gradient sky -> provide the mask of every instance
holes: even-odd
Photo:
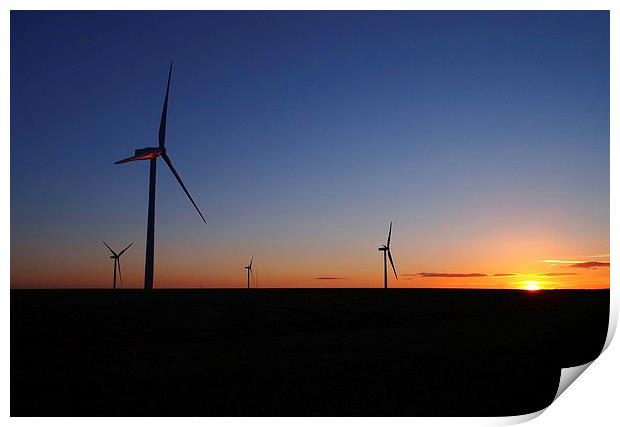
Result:
[[[113,162],[133,154],[135,148],[156,145],[168,63],[174,61],[166,144],[169,155],[208,221],[204,225],[164,164],[159,162],[156,219],[155,286],[244,286],[246,264],[253,253],[261,286],[381,286],[383,256],[376,249],[385,242],[389,220],[395,221],[391,247],[401,279],[390,286],[522,287],[531,280],[543,287],[609,287],[609,233],[609,13],[604,11],[546,12],[11,12],[11,287],[110,287],[113,265],[102,239],[115,248],[136,242],[122,258],[125,283],[131,287],[142,287],[148,189],[148,161],[115,166]]]

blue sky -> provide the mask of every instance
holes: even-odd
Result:
[[[389,221],[394,220],[394,255],[401,272],[481,270],[531,267],[541,258],[575,257],[609,252],[609,16],[607,12],[471,12],[11,12],[11,257],[12,283],[93,286],[108,283],[110,266],[101,239],[117,246],[135,240],[124,267],[128,283],[140,285],[143,269],[148,170],[147,163],[112,165],[138,147],[155,146],[168,63],[174,61],[169,112],[167,145],[171,159],[208,220],[205,227],[162,162],[158,171],[155,283],[230,286],[243,281],[243,267],[253,252],[267,279],[277,284],[311,283],[315,276],[336,275],[370,286],[381,277],[381,260],[376,248],[384,240]],[[497,242],[524,246],[518,253]]]

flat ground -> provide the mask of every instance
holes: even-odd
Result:
[[[524,414],[547,407],[556,393],[561,368],[594,360],[603,346],[608,325],[609,291],[521,291],[385,289],[209,290],[136,290],[11,290],[11,416],[21,416],[190,415],[197,416],[286,415],[483,416]]]

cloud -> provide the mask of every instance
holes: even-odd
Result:
[[[482,273],[432,273],[422,272],[417,274],[422,277],[442,277],[446,278],[455,277],[462,277],[460,278],[467,277],[486,277],[489,275]]]
[[[539,273],[536,275],[542,276],[546,276],[550,277],[557,276],[563,276],[578,275],[575,273],[555,273],[551,272],[549,273]]]
[[[570,267],[579,268],[583,268],[590,269],[590,268],[594,269],[600,267],[607,267],[611,266],[609,262],[598,262],[595,261],[591,262],[581,262],[570,265]]]
[[[321,276],[319,277],[315,277],[315,280],[343,280],[348,278],[346,277],[341,277],[325,276]]]
[[[421,272],[414,274],[401,274],[401,276],[409,277],[446,278],[460,278],[493,277],[506,277],[523,275],[520,273],[454,273]],[[579,262],[570,266],[571,267],[593,268],[605,266],[609,266],[609,263],[595,262]],[[567,272],[550,272],[548,273],[532,273],[532,275],[552,277],[559,276],[570,276],[577,275],[577,273]]]
[[[546,260],[542,260],[539,262],[554,264],[573,264],[582,263],[585,261],[575,260],[567,260],[549,259],[544,259]]]

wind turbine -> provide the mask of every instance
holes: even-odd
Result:
[[[252,271],[253,256],[252,254],[251,260],[248,266],[244,267],[247,271],[247,287],[249,290],[250,286],[250,275],[252,275],[252,280],[254,277]]]
[[[141,160],[150,160],[149,195],[147,232],[145,266],[144,289],[153,289],[154,263],[154,238],[155,216],[156,171],[158,157],[162,158],[177,180],[202,219],[206,224],[206,220],[194,201],[174,167],[166,151],[165,144],[168,102],[171,76],[172,66],[172,62],[170,65],[168,79],[159,130],[159,145],[156,147],[147,147],[135,150],[134,156],[123,159],[114,163],[117,164]]]
[[[118,271],[121,285],[122,287],[122,276],[120,262],[120,258],[123,253],[131,246],[133,245],[133,242],[131,243],[126,247],[119,253],[118,254],[110,248],[110,246],[104,241],[103,240],[104,245],[105,245],[113,255],[109,257],[113,259],[114,259],[114,266],[113,285],[113,289],[116,289],[116,272],[118,267]]]
[[[391,254],[390,250],[390,246],[392,227],[392,222],[390,222],[389,232],[388,234],[387,243],[378,248],[378,250],[383,252],[384,270],[384,288],[387,289],[388,285],[387,262],[388,257],[396,279],[398,278],[396,271]]]

